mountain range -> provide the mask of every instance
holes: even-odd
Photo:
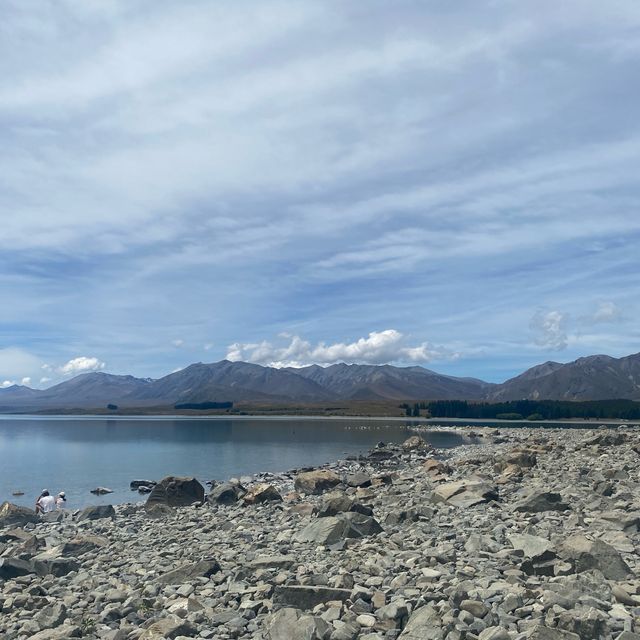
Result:
[[[315,365],[299,368],[273,368],[250,363],[223,361],[208,364],[197,363],[158,379],[142,378],[98,372],[85,373],[44,390],[15,385],[0,389],[0,411],[9,412],[49,409],[71,409],[104,408],[108,403],[130,408],[169,407],[179,403],[199,403],[213,401],[276,403],[322,403],[338,401],[392,401],[454,399],[479,401],[536,400],[586,400],[623,399],[640,400],[640,353],[621,358],[599,355],[581,358],[569,363],[548,362],[536,366],[501,384],[489,383],[478,379],[443,375],[419,366],[403,367],[379,365],[337,364],[325,367]]]

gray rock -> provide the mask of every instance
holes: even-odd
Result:
[[[24,507],[5,501],[0,506],[0,527],[13,526],[22,526],[39,522],[39,519],[35,512],[31,509]]]
[[[227,505],[236,503],[240,498],[242,493],[238,485],[236,485],[229,483],[223,483],[212,488],[208,496],[208,500],[210,503],[225,504]]]
[[[40,610],[34,617],[34,619],[38,624],[41,629],[49,629],[59,627],[67,618],[67,610],[65,605],[61,603],[55,603],[47,606]]]
[[[330,517],[320,518],[313,521],[295,537],[299,542],[314,542],[319,544],[330,545],[348,538],[358,538],[376,534],[382,531],[382,528],[374,518],[356,513],[348,513]]]
[[[352,474],[348,474],[346,477],[346,484],[351,487],[362,488],[368,487],[372,485],[372,480],[370,476],[362,472],[357,472]]]
[[[313,471],[300,473],[296,476],[294,484],[296,490],[303,493],[310,494],[319,494],[340,484],[340,479],[334,472],[327,470],[315,470]]]
[[[435,488],[432,494],[432,500],[435,502],[446,502],[451,505],[463,508],[467,508],[482,503],[498,499],[498,495],[496,486],[484,478],[476,476],[472,476],[468,478],[452,482],[442,484]]]
[[[155,581],[160,584],[179,584],[201,577],[207,578],[220,571],[220,566],[216,559],[210,558],[198,561],[198,562],[185,565],[165,573],[158,577]]]
[[[547,511],[564,511],[569,509],[569,505],[562,502],[561,495],[558,493],[546,491],[534,491],[528,495],[514,507],[514,511],[534,513],[539,513]]]
[[[541,625],[536,625],[529,630],[526,636],[526,640],[582,640],[577,634],[559,629],[551,628]]]
[[[197,630],[195,626],[187,620],[183,620],[175,616],[160,619],[151,624],[139,637],[139,640],[164,640],[168,639],[173,640],[180,636],[193,637],[197,634]]]
[[[598,539],[591,540],[579,534],[572,536],[563,542],[559,550],[559,556],[571,563],[577,573],[594,569],[600,570],[608,580],[623,580],[630,574],[631,570],[622,557],[613,547]]]
[[[444,640],[448,630],[443,626],[442,621],[435,608],[431,605],[427,605],[418,609],[412,613],[406,626],[399,637],[402,640]]]
[[[259,504],[267,502],[281,502],[283,499],[281,495],[273,485],[268,483],[259,483],[250,487],[247,492],[242,498],[245,504]]]
[[[172,507],[188,506],[197,503],[203,503],[205,498],[205,491],[203,486],[194,477],[184,477],[168,476],[161,480],[153,489],[146,502],[146,508],[156,504],[166,505]]]
[[[283,607],[292,607],[303,610],[310,610],[319,604],[331,601],[344,601],[348,600],[351,594],[351,590],[316,586],[294,585],[281,585],[276,587],[273,599],[274,604]]]
[[[6,580],[10,580],[17,577],[36,573],[36,567],[32,562],[16,558],[7,557],[3,558],[0,558],[0,579]]]
[[[96,506],[91,506],[87,507],[80,512],[77,519],[78,521],[91,520],[96,520],[106,518],[115,518],[115,511],[113,505],[100,505]]]

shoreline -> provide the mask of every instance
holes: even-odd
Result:
[[[215,414],[203,415],[181,414],[135,414],[59,413],[0,413],[0,420],[10,419],[79,420],[156,420],[160,421],[165,420],[271,420],[292,421],[296,420],[327,421],[365,420],[375,422],[387,421],[398,422],[415,422],[448,428],[448,423],[455,425],[508,425],[512,424],[525,425],[531,428],[548,425],[583,425],[587,428],[596,428],[600,425],[617,425],[625,427],[640,427],[640,421],[620,419],[571,419],[530,421],[525,419],[519,420],[486,419],[476,418],[433,418],[402,416],[336,415],[298,414]]]
[[[116,506],[110,517],[28,525],[15,535],[0,525],[0,576],[7,559],[21,557],[26,573],[0,582],[0,629],[7,640],[51,640],[74,637],[108,640],[157,640],[164,638],[295,640],[411,640],[428,637],[437,640],[580,640],[587,638],[634,640],[640,631],[640,470],[640,431],[636,429],[495,429],[477,428],[479,444],[465,444],[446,450],[434,450],[412,437],[403,445],[380,446],[358,460],[342,460],[312,468],[311,479],[301,470],[253,476],[242,490],[229,482],[214,487],[205,506],[147,508],[126,504]]]

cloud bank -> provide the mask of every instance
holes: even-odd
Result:
[[[105,368],[106,364],[95,357],[80,356],[70,360],[59,368],[58,371],[65,376],[78,374],[101,370]]]
[[[448,349],[425,342],[413,346],[407,345],[407,338],[399,331],[391,329],[378,332],[374,331],[354,342],[326,344],[322,342],[315,345],[295,335],[282,335],[281,338],[290,340],[287,345],[279,346],[267,341],[256,343],[234,343],[228,347],[226,358],[231,361],[244,361],[276,367],[299,367],[312,364],[327,365],[343,362],[362,364],[409,363],[427,363],[436,360],[447,360],[456,359],[461,355]]]

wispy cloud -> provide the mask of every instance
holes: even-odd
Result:
[[[540,310],[531,319],[530,326],[535,334],[535,341],[537,345],[545,349],[560,351],[566,349],[568,342],[568,337],[566,331],[567,314],[554,310],[548,311]]]
[[[602,350],[601,339],[617,356],[634,349],[639,337],[633,319],[640,311],[637,248],[640,237],[637,172],[640,157],[637,77],[639,12],[635,3],[568,2],[432,4],[403,0],[394,3],[288,2],[281,0],[162,2],[40,2],[36,11],[31,3],[8,0],[0,27],[0,207],[4,214],[0,236],[0,380],[59,378],[56,369],[79,354],[100,354],[114,371],[155,376],[202,357],[202,344],[211,359],[225,356],[224,346],[242,339],[242,354],[251,355],[268,335],[303,335],[310,354],[321,345],[352,345],[372,327],[393,327],[405,337],[405,361],[427,361],[440,343],[465,356],[439,365],[451,373],[515,372],[549,350],[571,357]],[[289,347],[273,341],[273,361],[289,361],[276,352]],[[563,320],[538,315],[537,309],[556,310]],[[589,323],[608,328],[607,335],[588,331]]]

